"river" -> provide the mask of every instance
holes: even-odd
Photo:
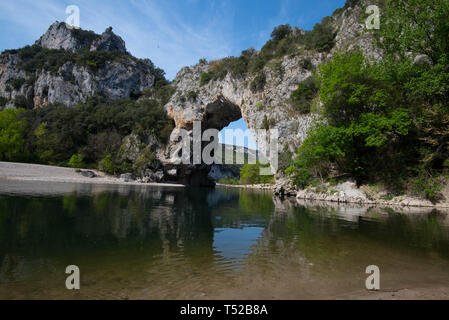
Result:
[[[272,193],[253,190],[218,188],[212,189],[6,181],[0,182],[0,299],[321,299],[371,297],[365,288],[366,266],[373,265],[379,266],[381,290],[388,297],[407,290],[449,293],[449,221],[447,213],[429,209],[416,209],[405,212],[385,209],[318,203],[295,204],[287,200],[273,199]],[[81,290],[67,290],[65,269],[69,265],[79,266],[81,278]]]

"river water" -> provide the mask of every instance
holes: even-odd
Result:
[[[356,298],[368,294],[365,288],[366,266],[378,265],[381,276],[381,291],[392,295],[401,290],[449,288],[449,219],[446,212],[428,209],[415,209],[402,212],[386,209],[313,203],[298,204],[273,198],[270,192],[220,188],[212,189],[100,185],[8,181],[4,180],[0,182],[0,299],[279,299]],[[81,290],[67,290],[65,269],[68,265],[78,265],[81,276]]]

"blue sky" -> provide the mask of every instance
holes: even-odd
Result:
[[[324,17],[331,14],[335,9],[343,6],[346,0],[186,0],[182,1],[168,0],[132,0],[128,1],[118,0],[68,0],[0,0],[0,50],[19,48],[32,43],[40,37],[54,21],[65,21],[67,17],[65,10],[68,5],[77,5],[80,9],[80,20],[81,28],[101,33],[109,26],[125,40],[129,52],[140,58],[149,58],[158,66],[165,70],[168,79],[172,79],[182,67],[196,64],[200,58],[215,59],[233,55],[237,56],[246,48],[253,46],[258,50],[269,38],[271,32],[275,26],[286,23],[306,29],[310,29]],[[236,126],[243,129],[247,126],[241,120]]]

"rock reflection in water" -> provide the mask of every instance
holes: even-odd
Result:
[[[383,283],[391,288],[433,282],[449,285],[449,245],[447,212],[428,209],[387,209],[313,202],[300,203],[273,198],[270,193],[238,189],[208,189],[97,185],[45,184],[30,186],[23,182],[10,182],[0,187],[0,298],[9,299],[21,298],[78,299],[108,298],[112,299],[131,298],[159,299],[168,298],[194,299],[209,298],[320,298],[351,292],[364,286],[364,267],[372,263],[381,265]],[[79,265],[82,275],[82,290],[73,293],[65,289],[65,267],[70,264]]]

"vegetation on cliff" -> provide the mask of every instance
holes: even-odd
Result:
[[[46,107],[32,110],[19,109],[15,110],[7,109],[0,112],[0,161],[24,161],[60,165],[96,167],[110,160],[112,169],[107,172],[116,173],[133,171],[133,165],[120,158],[120,151],[124,138],[132,133],[143,139],[149,135],[154,136],[162,143],[166,143],[173,127],[172,121],[168,117],[163,107],[170,96],[170,86],[165,80],[154,88],[147,90],[139,100],[129,98],[110,102],[106,102],[103,97],[93,97],[75,107],[69,107],[62,105],[50,105]]]
[[[378,44],[384,52],[384,58],[377,62],[372,61],[358,51],[336,54],[330,62],[321,66],[318,72],[319,94],[323,106],[322,117],[297,152],[296,160],[287,171],[301,188],[318,178],[323,179],[335,176],[337,172],[351,177],[360,183],[384,182],[395,192],[407,189],[419,190],[423,196],[436,201],[439,187],[435,177],[449,170],[449,40],[447,36],[449,32],[449,3],[445,0],[399,0],[388,1],[381,28],[378,32]]]

